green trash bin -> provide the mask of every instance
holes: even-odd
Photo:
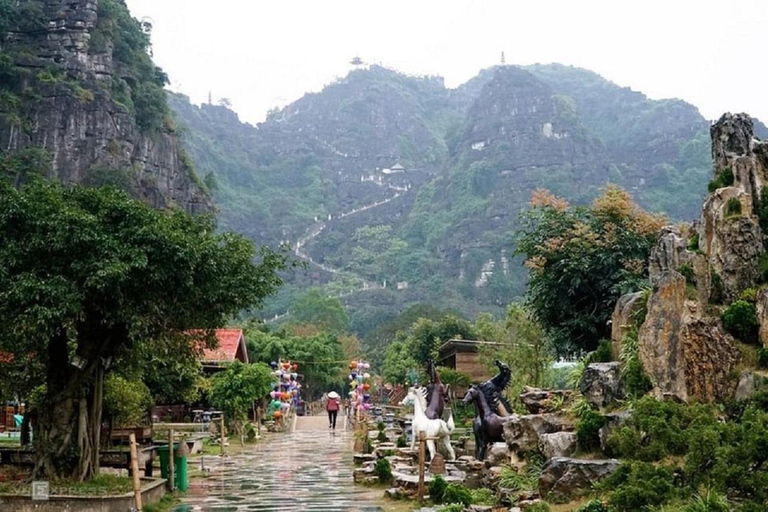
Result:
[[[157,447],[157,449],[160,461],[161,478],[165,479],[169,479],[169,462],[170,458],[169,453],[169,449],[168,445],[162,445]],[[174,443],[174,451],[175,451],[179,443]]]
[[[175,452],[174,462],[175,464],[175,470],[174,474],[175,486],[179,491],[187,491],[189,486],[187,462],[189,454],[189,449],[186,442],[181,442]]]

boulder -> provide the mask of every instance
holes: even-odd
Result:
[[[507,421],[504,426],[504,437],[510,450],[515,453],[522,453],[537,450],[539,445],[539,441],[542,434],[552,433],[566,431],[573,431],[575,427],[572,420],[563,415],[555,414],[538,414],[536,415],[512,415]]]
[[[621,354],[622,343],[627,334],[637,323],[637,314],[645,305],[645,292],[636,292],[624,295],[618,300],[611,319],[611,355],[614,360],[618,360]]]
[[[561,457],[557,457],[549,460],[544,467],[539,482],[539,491],[542,496],[555,501],[568,501],[589,494],[594,485],[617,470],[620,464],[617,459],[596,460],[576,459]]]
[[[492,467],[510,463],[510,454],[506,443],[502,442],[495,442],[491,447],[486,456],[485,462],[487,466]]]
[[[690,262],[684,239],[675,230],[669,229],[663,233],[659,243],[653,250],[650,261],[650,277],[653,288],[648,300],[646,319],[638,334],[638,356],[645,370],[657,386],[655,391],[659,395],[686,401],[692,398],[707,402],[730,398],[736,386],[730,377],[738,362],[739,353],[731,336],[724,331],[718,316],[707,316],[707,308],[701,292],[691,296],[686,278],[678,271],[682,262]],[[702,281],[707,289],[710,285],[709,277],[696,271],[697,265],[692,265],[696,279]]]
[[[526,387],[524,392],[519,397],[528,411],[532,414],[536,414],[550,412],[556,412],[558,404],[567,399],[570,395],[570,391],[566,390],[552,390]]]
[[[756,392],[768,389],[768,377],[748,371],[741,374],[734,397],[737,400],[746,400],[753,396]]]
[[[585,370],[579,385],[579,390],[592,405],[601,409],[625,397],[623,385],[621,378],[621,370],[620,363],[616,362],[611,362],[607,363],[595,363],[589,364]]]
[[[544,434],[540,435],[538,449],[547,460],[554,457],[571,457],[577,448],[577,435],[572,432],[556,432],[554,433]]]
[[[611,413],[604,415],[604,424],[599,430],[600,447],[602,452],[612,456],[608,449],[607,442],[608,438],[613,431],[625,423],[632,415],[631,411],[620,411],[622,412]]]

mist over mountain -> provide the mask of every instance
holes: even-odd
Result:
[[[354,322],[376,324],[367,313],[375,302],[380,318],[416,301],[471,312],[502,307],[522,293],[527,275],[514,256],[514,231],[533,190],[545,187],[577,204],[587,204],[606,183],[615,183],[629,190],[643,207],[677,220],[697,217],[711,168],[708,122],[695,107],[682,100],[652,100],[639,92],[618,86],[588,70],[556,64],[491,67],[456,89],[447,89],[441,78],[409,76],[378,66],[353,70],[348,76],[271,114],[258,126],[245,125],[227,106],[193,105],[183,96],[173,96],[170,103],[185,131],[185,141],[201,175],[213,184],[222,227],[245,233],[259,243],[275,245],[285,241],[299,247],[298,257],[313,262],[267,306],[266,317],[284,312],[293,297],[308,286],[321,283],[346,298]],[[756,135],[764,137],[768,129],[756,121]]]

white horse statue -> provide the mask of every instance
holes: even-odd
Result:
[[[413,404],[414,408],[414,415],[412,423],[412,427],[413,433],[411,443],[411,451],[415,446],[415,441],[419,431],[425,431],[427,438],[426,444],[430,454],[430,460],[434,459],[436,451],[436,447],[434,439],[439,438],[441,439],[445,448],[450,456],[449,460],[455,460],[455,454],[450,441],[450,436],[455,428],[452,412],[447,422],[441,419],[428,419],[425,413],[426,407],[426,388],[412,388],[411,387],[406,397],[401,403],[401,405],[408,405]]]

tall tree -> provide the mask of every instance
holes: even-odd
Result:
[[[290,309],[290,319],[292,323],[299,324],[310,324],[322,327],[327,330],[336,334],[340,334],[346,331],[349,325],[349,317],[341,301],[337,298],[325,296],[319,288],[313,288],[294,302]]]
[[[531,203],[532,209],[522,215],[523,226],[518,241],[518,253],[525,255],[530,277],[527,303],[535,318],[552,336],[555,347],[561,354],[594,350],[600,339],[608,335],[607,324],[616,301],[624,293],[639,289],[647,282],[649,254],[666,219],[647,213],[637,206],[627,192],[615,186],[610,186],[588,207],[571,207],[566,201],[543,190],[534,191]]]
[[[213,340],[212,329],[224,325],[228,317],[244,309],[255,307],[281,283],[276,271],[286,265],[284,256],[263,249],[258,264],[253,244],[234,234],[216,234],[211,218],[189,216],[181,212],[158,212],[114,189],[65,188],[54,184],[35,181],[19,190],[0,182],[0,350],[22,355],[35,353],[44,368],[47,387],[33,435],[38,457],[35,475],[87,478],[98,472],[104,378],[128,353],[193,328],[206,333],[206,340]],[[188,343],[190,351],[196,343]]]

